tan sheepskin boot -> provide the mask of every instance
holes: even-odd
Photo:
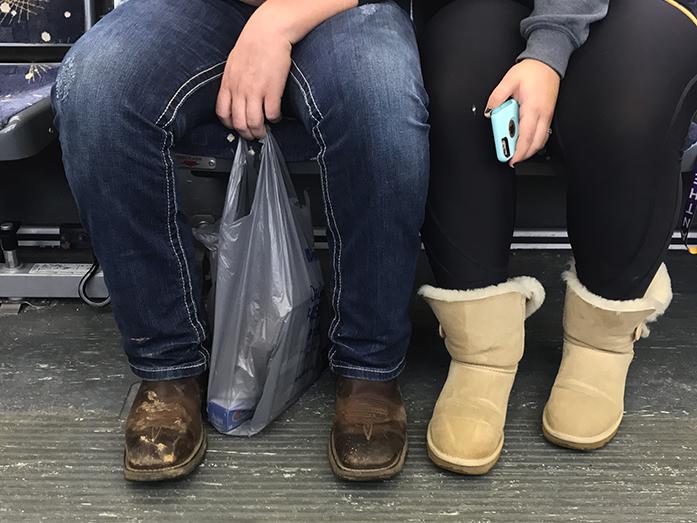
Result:
[[[439,467],[461,474],[478,475],[487,473],[497,462],[503,447],[505,422],[509,395],[524,348],[524,320],[537,310],[544,300],[544,289],[537,280],[527,277],[519,277],[491,287],[466,291],[440,289],[429,286],[422,287],[419,292],[429,304],[440,323],[440,333],[452,358],[448,376],[434,409],[427,433],[428,456]]]
[[[592,450],[605,446],[618,431],[623,416],[626,375],[634,354],[634,342],[648,335],[647,323],[654,321],[665,312],[672,298],[671,284],[666,266],[662,264],[643,298],[623,301],[605,299],[590,292],[578,279],[574,267],[564,273],[563,278],[567,284],[564,314],[564,339],[561,365],[543,414],[543,433],[550,442],[560,446],[580,450]]]

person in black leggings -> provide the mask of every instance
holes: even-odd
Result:
[[[632,358],[634,341],[649,333],[645,325],[663,313],[671,300],[671,285],[663,260],[675,226],[681,199],[680,161],[682,144],[697,105],[697,20],[688,2],[656,0],[610,0],[606,18],[591,25],[588,41],[574,53],[565,72],[543,61],[518,57],[527,45],[520,32],[520,22],[530,16],[533,2],[506,0],[460,0],[449,2],[432,17],[422,37],[422,60],[426,86],[431,98],[431,177],[423,239],[435,277],[435,286],[424,286],[420,292],[434,309],[453,362],[428,430],[428,452],[435,463],[458,473],[477,474],[489,471],[501,452],[508,396],[523,349],[524,321],[542,302],[545,292],[534,278],[509,278],[509,254],[515,219],[515,176],[512,167],[496,160],[488,111],[513,96],[521,105],[520,140],[511,165],[529,158],[546,145],[560,151],[568,178],[567,226],[575,261],[564,275],[567,285],[564,319],[564,351],[561,367],[543,415],[543,431],[548,440],[562,446],[585,450],[603,447],[616,433],[622,417],[625,377]]]

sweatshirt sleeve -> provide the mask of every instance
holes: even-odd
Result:
[[[524,52],[518,57],[518,61],[528,58],[536,59],[552,67],[563,79],[571,54],[583,44],[588,37],[590,24],[602,19],[607,15],[609,0],[535,0],[535,7],[530,16],[521,22],[521,34],[527,41],[527,46]]]

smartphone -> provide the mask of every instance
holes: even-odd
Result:
[[[519,104],[513,99],[509,99],[501,105],[493,110],[490,115],[497,158],[501,162],[508,162],[514,156],[519,133]]]

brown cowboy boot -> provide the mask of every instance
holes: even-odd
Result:
[[[335,474],[344,479],[356,481],[378,480],[391,478],[401,471],[406,457],[407,449],[406,426],[406,414],[399,389],[396,380],[380,382],[338,377],[336,389],[336,412],[329,443],[329,461]]]
[[[198,377],[166,381],[142,381],[126,422],[125,431],[124,474],[126,480],[137,481],[159,481],[183,477],[191,473],[202,462],[206,449],[206,434],[201,412],[202,391]]]

